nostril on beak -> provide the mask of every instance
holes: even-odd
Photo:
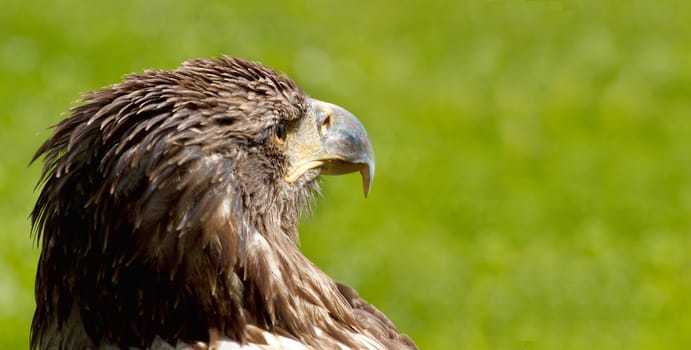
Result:
[[[321,136],[323,136],[328,133],[329,129],[331,125],[333,112],[329,112],[322,122],[319,131]]]

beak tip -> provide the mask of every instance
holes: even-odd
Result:
[[[371,188],[372,183],[374,176],[374,162],[370,159],[361,170],[361,174],[362,178],[363,186],[364,197],[367,198]]]

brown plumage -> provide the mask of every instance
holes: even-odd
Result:
[[[361,171],[366,194],[374,171],[372,149],[362,125],[344,109],[309,98],[292,80],[256,63],[228,57],[190,61],[173,71],[151,71],[127,76],[123,82],[85,96],[82,104],[72,109],[69,117],[56,125],[54,135],[40,147],[34,159],[45,156],[41,192],[31,217],[42,248],[36,279],[36,307],[31,330],[31,349],[136,348],[206,348],[253,345],[263,348],[301,346],[308,348],[415,348],[409,337],[400,334],[384,315],[359,297],[352,288],[337,284],[302,255],[296,245],[298,217],[307,210],[320,175]]]

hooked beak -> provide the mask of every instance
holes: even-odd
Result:
[[[292,158],[292,165],[284,177],[287,182],[295,182],[310,169],[321,169],[321,174],[332,175],[339,175],[359,171],[362,177],[364,196],[368,195],[374,175],[375,167],[373,149],[364,127],[356,117],[346,110],[336,105],[314,99],[310,99],[311,110],[287,136],[286,145]]]

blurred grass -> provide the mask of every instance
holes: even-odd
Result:
[[[6,1],[0,14],[0,246],[0,348],[25,349],[33,306],[32,285],[38,250],[32,244],[28,219],[40,166],[26,164],[62,114],[82,92],[117,82],[123,74],[148,68],[172,68],[189,58],[227,54],[258,60],[290,75],[313,96],[340,104],[357,114],[368,129],[377,155],[377,173],[370,199],[362,200],[357,176],[325,179],[324,197],[301,228],[302,248],[309,257],[338,280],[349,283],[392,318],[401,330],[411,334],[421,348],[518,349],[691,349],[691,141],[691,3],[682,1],[465,1],[369,2],[306,1],[229,3],[224,1]]]

